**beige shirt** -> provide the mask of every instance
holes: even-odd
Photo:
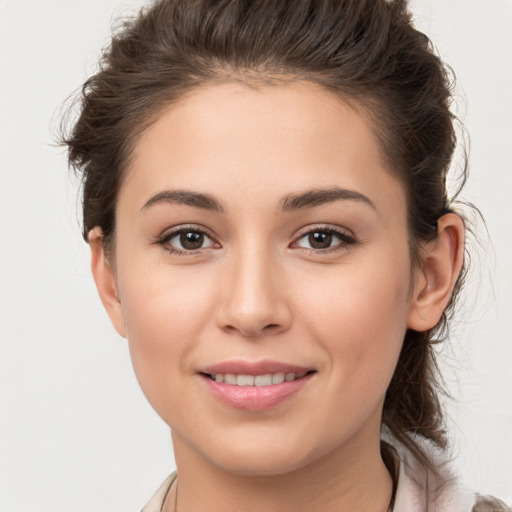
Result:
[[[177,476],[176,470],[163,482],[151,499],[140,512],[161,512],[163,504],[168,493],[173,483]]]
[[[393,512],[512,512],[512,509],[496,498],[480,496],[463,488],[451,472],[448,463],[442,459],[440,453],[433,449],[430,454],[431,458],[439,469],[439,476],[435,477],[413,456],[402,446],[392,448],[398,475],[393,508]],[[164,501],[178,473],[173,472],[163,483],[141,512],[161,512]]]

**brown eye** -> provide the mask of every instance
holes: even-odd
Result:
[[[204,242],[204,236],[202,233],[189,231],[187,232],[182,232],[180,235],[180,242],[183,249],[188,250],[193,250],[201,248]]]
[[[325,249],[330,247],[332,243],[332,239],[333,237],[332,233],[324,232],[313,232],[308,235],[308,241],[311,248],[316,249]]]
[[[200,230],[196,229],[179,229],[163,237],[159,242],[161,245],[165,246],[173,252],[176,253],[184,253],[196,251],[207,248],[213,248],[218,246],[207,234]]]
[[[355,238],[347,233],[331,228],[317,228],[303,234],[292,246],[317,251],[323,251],[341,249],[347,248],[347,247],[356,243]]]

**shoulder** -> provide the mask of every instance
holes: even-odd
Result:
[[[144,506],[141,512],[161,512],[163,504],[168,493],[171,487],[177,476],[176,470],[162,483],[156,492],[152,497],[150,501]]]
[[[491,496],[484,496],[478,495],[476,498],[476,502],[473,507],[472,512],[512,512],[512,508],[508,507],[504,502],[498,499]]]
[[[481,496],[465,488],[454,473],[449,460],[444,453],[434,447],[427,440],[419,440],[437,470],[435,474],[427,468],[409,451],[399,443],[386,439],[388,448],[394,453],[397,477],[393,512],[512,512],[511,508],[501,501],[490,496]]]

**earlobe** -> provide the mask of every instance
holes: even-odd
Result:
[[[103,234],[101,228],[95,227],[88,234],[90,249],[91,247],[91,267],[96,286],[103,304],[116,330],[121,336],[126,338],[126,331],[122,309],[117,289],[115,271],[113,266],[107,259],[103,242]]]
[[[413,295],[408,320],[408,328],[418,331],[425,331],[435,327],[441,318],[443,312],[448,304],[456,282],[462,267],[464,248],[464,224],[462,219],[454,213],[449,213],[439,219],[437,237],[420,248],[421,268],[416,269]]]

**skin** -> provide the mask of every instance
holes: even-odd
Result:
[[[393,483],[380,455],[379,442],[384,395],[395,367],[406,329],[424,330],[435,326],[449,298],[462,261],[463,227],[460,218],[450,213],[439,220],[439,238],[421,247],[422,269],[411,267],[404,188],[386,168],[372,129],[364,115],[314,84],[296,83],[255,89],[234,83],[200,87],[166,110],[135,144],[131,163],[117,199],[114,261],[106,261],[99,227],[90,232],[93,273],[104,304],[118,332],[127,338],[137,378],[150,403],[171,428],[179,479],[178,508],[180,512],[251,511],[387,511]],[[261,411],[238,410],[215,399],[197,370],[224,361],[261,361],[265,358],[316,370],[302,390],[276,405]],[[337,188],[364,196],[337,199],[291,209],[290,198],[306,192]],[[223,212],[161,198],[163,192],[176,190],[207,194],[222,206]],[[184,252],[176,232],[180,228],[208,233],[201,248]],[[330,228],[338,231],[326,248],[311,247],[310,232],[325,238]],[[165,510],[173,510],[174,493],[166,501]]]

